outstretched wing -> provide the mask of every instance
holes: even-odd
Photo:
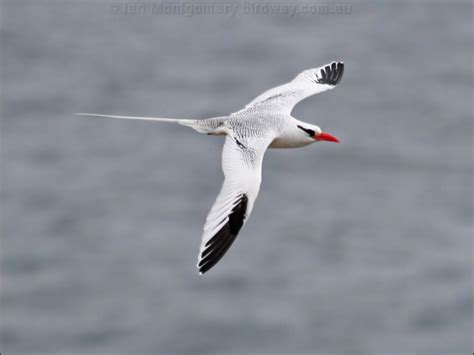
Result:
[[[274,138],[258,138],[250,140],[242,140],[231,135],[227,135],[222,154],[222,166],[225,178],[222,188],[206,220],[204,228],[197,266],[201,275],[205,273],[215,265],[223,256],[232,244],[250,214],[259,191],[261,179],[261,170],[264,153]]]
[[[305,70],[299,74],[291,81],[285,84],[273,88],[265,92],[246,105],[244,109],[239,112],[249,109],[260,109],[270,111],[277,111],[283,113],[290,114],[294,106],[300,101],[308,97],[333,88],[339,83],[343,75],[344,69],[344,62],[331,62],[331,63],[317,68]]]

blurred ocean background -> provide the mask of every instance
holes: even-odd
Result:
[[[190,13],[153,13],[150,2],[59,1],[55,0],[25,1],[2,0],[1,61],[2,202],[0,351],[4,354],[128,354],[255,353],[464,354],[472,351],[472,79],[472,3],[468,1],[352,2],[344,14],[283,15],[245,12],[243,6],[265,2],[228,2],[240,6],[234,16]],[[203,223],[223,181],[220,165],[222,138],[205,136],[178,125],[79,117],[74,112],[193,118],[202,118],[234,112],[266,89],[287,81],[304,69],[319,66],[333,60],[344,60],[346,73],[338,89],[307,99],[293,110],[294,117],[313,123],[341,139],[342,145],[319,144],[296,150],[269,150],[265,158],[261,191],[251,218],[221,263],[202,278],[195,267]],[[136,14],[125,5],[141,4]]]

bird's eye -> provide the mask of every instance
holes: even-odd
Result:
[[[306,132],[310,137],[314,137],[315,135],[315,131],[310,129],[307,129],[303,127],[298,125],[297,127],[302,130]]]

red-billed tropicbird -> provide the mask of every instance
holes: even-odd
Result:
[[[251,212],[258,194],[261,181],[261,170],[263,157],[267,148],[291,148],[302,147],[318,141],[338,142],[337,138],[323,131],[317,126],[300,121],[291,116],[292,109],[300,101],[315,94],[334,88],[341,80],[344,70],[344,62],[333,62],[324,66],[303,71],[290,82],[273,88],[260,95],[239,111],[226,116],[210,118],[201,120],[122,116],[82,113],[78,115],[173,122],[192,128],[198,132],[210,135],[221,135],[226,137],[222,155],[222,167],[225,177],[221,190],[207,217],[202,238],[197,265],[200,274],[207,272],[219,261],[232,244]]]

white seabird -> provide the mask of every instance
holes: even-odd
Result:
[[[337,138],[322,131],[320,127],[300,121],[291,116],[292,109],[300,101],[308,97],[333,88],[340,82],[344,71],[344,62],[333,62],[324,66],[303,71],[291,81],[266,91],[248,104],[241,110],[230,115],[199,120],[166,118],[140,117],[79,113],[79,115],[172,122],[192,128],[198,132],[210,135],[221,135],[226,137],[222,155],[222,167],[225,177],[221,190],[207,217],[202,238],[197,265],[200,274],[207,272],[220,260],[230,247],[251,213],[259,191],[263,156],[267,148],[292,148],[301,147],[320,141],[339,142]]]

